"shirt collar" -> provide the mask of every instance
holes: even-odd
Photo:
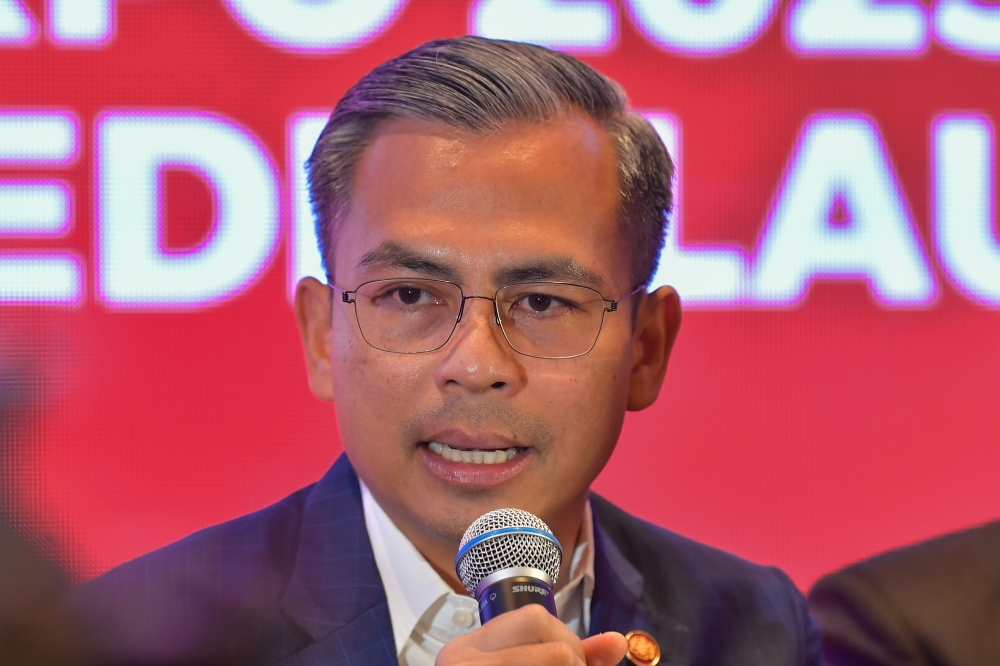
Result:
[[[595,561],[594,552],[594,533],[592,508],[589,501],[585,503],[584,516],[578,541],[571,563],[570,573],[571,577],[570,586],[581,577],[585,580],[589,580],[592,586],[594,578],[594,565]]]
[[[377,567],[385,590],[397,653],[401,652],[422,617],[442,598],[453,592],[452,588],[445,582],[383,510],[364,483],[360,482],[365,523]],[[570,581],[556,596],[556,604],[561,618],[574,617],[579,619],[580,631],[585,637],[589,624],[590,606],[594,585],[594,541],[593,516],[590,503],[586,502],[581,532],[570,565]],[[580,609],[567,609],[566,605],[578,599],[583,603]],[[582,600],[577,592],[577,587],[582,587]]]
[[[433,604],[452,590],[388,516],[376,501],[365,484],[361,482],[362,501],[366,526],[377,566],[383,583],[390,613],[397,653],[402,649],[420,619]]]
[[[570,564],[569,583],[562,588],[555,598],[559,617],[569,624],[570,617],[579,622],[579,633],[583,638],[587,635],[590,617],[590,604],[593,593],[595,576],[594,572],[595,562],[593,516],[589,500],[585,505],[580,534]],[[571,604],[582,603],[582,608],[567,608]],[[581,587],[582,597],[576,592],[577,587]]]

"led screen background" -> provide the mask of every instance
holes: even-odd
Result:
[[[647,114],[677,157],[679,205],[656,283],[675,283],[685,303],[685,319],[661,397],[651,409],[629,415],[617,449],[596,490],[643,518],[759,562],[782,566],[804,589],[826,571],[879,551],[1000,516],[1000,251],[995,204],[995,123],[1000,114],[1000,3],[967,1],[769,0],[564,0],[327,0],[0,0],[0,504],[9,521],[80,581],[201,528],[263,507],[319,477],[341,450],[333,407],[315,400],[308,388],[288,294],[297,277],[318,270],[300,168],[323,118],[349,86],[376,64],[428,39],[474,32],[548,44],[575,53],[624,85],[634,108]]]

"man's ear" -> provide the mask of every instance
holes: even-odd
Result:
[[[663,382],[670,354],[678,333],[681,321],[680,297],[672,287],[664,286],[643,297],[638,304],[633,335],[633,360],[627,409],[633,411],[645,409],[654,403],[657,398]]]
[[[328,286],[311,277],[305,277],[297,283],[295,301],[295,313],[303,343],[306,363],[310,386],[315,395],[324,400],[333,401],[333,394],[331,376],[331,294]]]

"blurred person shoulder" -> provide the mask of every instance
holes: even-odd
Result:
[[[824,577],[810,590],[808,602],[823,631],[823,660],[831,666],[968,666],[1000,663],[1000,520],[973,529],[955,533],[879,555]]]
[[[591,498],[605,553],[595,565],[597,584],[601,586],[603,559],[618,579],[638,593],[638,606],[642,608],[651,633],[661,638],[664,655],[663,663],[803,665],[819,663],[819,631],[806,606],[804,596],[779,568],[755,564],[732,554],[679,535],[629,514],[592,492]],[[601,612],[595,605],[595,616]]]
[[[16,664],[20,666],[89,666],[91,662],[86,659],[91,647],[86,634],[82,629],[80,617],[66,612],[62,602],[69,588],[68,580],[60,568],[36,552],[21,533],[6,524],[4,512],[0,510],[0,664]]]

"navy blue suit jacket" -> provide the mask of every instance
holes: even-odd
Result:
[[[175,664],[388,665],[397,663],[388,605],[365,528],[358,480],[347,458],[342,456],[320,481],[261,511],[202,531],[119,567],[77,589],[74,598],[103,647],[101,663],[134,664]],[[590,633],[642,629],[652,634],[662,647],[662,664],[817,665],[820,637],[799,593],[787,577],[777,569],[758,566],[638,520],[594,494],[595,580]]]

